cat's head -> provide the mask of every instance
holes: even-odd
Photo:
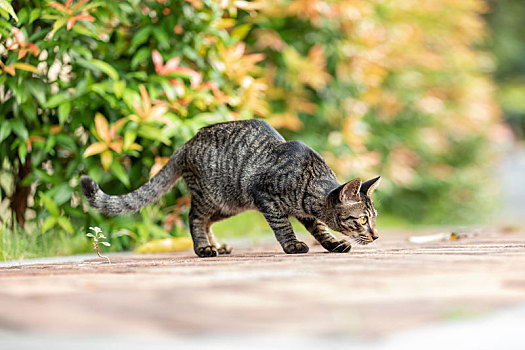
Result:
[[[359,179],[352,180],[332,191],[327,198],[324,223],[333,230],[334,230],[351,237],[359,244],[367,244],[372,242],[379,237],[376,228],[376,220],[377,212],[370,197],[373,192],[380,182],[380,177],[363,182]]]

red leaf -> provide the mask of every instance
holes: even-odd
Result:
[[[67,30],[70,30],[73,26],[77,20],[77,19],[76,15],[75,17],[72,17],[68,19],[67,24]]]
[[[47,6],[49,6],[54,7],[63,12],[66,12],[67,9],[64,5],[57,2],[50,2],[52,3],[48,3]]]
[[[153,50],[152,53],[152,59],[154,64],[155,70],[160,75],[163,67],[163,59],[161,55],[157,50]]]

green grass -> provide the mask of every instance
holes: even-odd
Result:
[[[88,239],[82,235],[70,235],[63,232],[56,232],[50,231],[46,233],[24,231],[18,228],[10,229],[4,224],[0,229],[0,261],[35,258],[40,257],[69,255],[90,252],[92,248]]]
[[[219,239],[236,238],[248,238],[255,242],[264,237],[273,236],[272,232],[261,213],[253,211],[248,211],[237,215],[222,221],[215,223],[212,228],[214,233]]]

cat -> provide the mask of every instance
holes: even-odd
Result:
[[[199,257],[208,257],[231,253],[229,245],[217,243],[211,230],[213,223],[247,210],[258,210],[265,218],[285,252],[289,254],[307,253],[309,249],[307,245],[296,238],[289,217],[296,217],[323,247],[330,252],[348,252],[351,248],[351,242],[345,239],[337,239],[327,230],[326,226],[345,235],[358,244],[367,244],[378,238],[376,227],[377,212],[370,197],[380,181],[380,176],[364,182],[357,178],[341,185],[337,181],[334,173],[319,154],[300,141],[287,141],[264,120],[242,120],[215,124],[200,129],[196,135],[173,153],[168,162],[153,178],[133,192],[122,195],[109,195],[102,192],[97,184],[88,176],[81,176],[82,190],[90,205],[106,214],[113,215],[134,212],[158,199],[172,187],[179,177],[183,178],[191,194],[191,206],[189,214],[189,224],[195,252]]]

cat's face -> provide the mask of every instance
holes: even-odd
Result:
[[[375,188],[379,185],[380,176],[362,183],[360,179],[355,179],[341,186],[335,190],[328,196],[324,222],[332,229],[350,237],[358,244],[367,244],[372,242],[379,237],[376,228],[376,220],[377,212],[370,197]]]

